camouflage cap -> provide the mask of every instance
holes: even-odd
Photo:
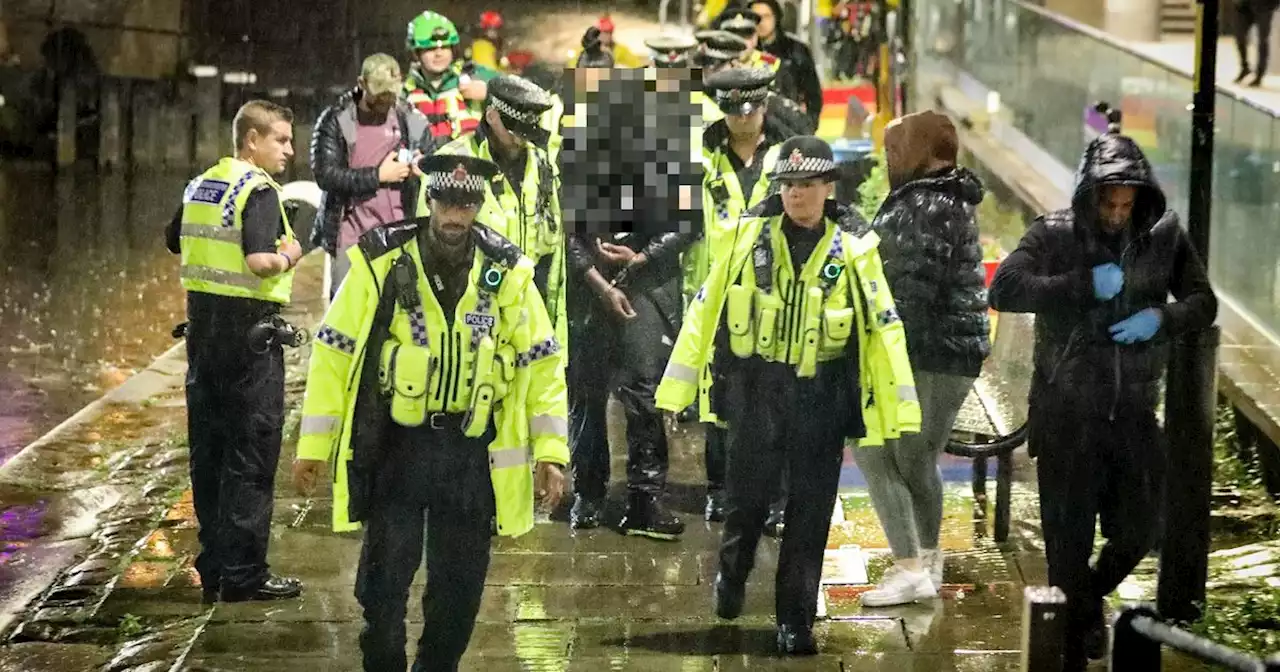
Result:
[[[395,58],[384,53],[375,53],[365,58],[363,62],[360,75],[364,84],[364,91],[372,96],[376,96],[388,93],[397,93],[403,85],[403,79],[399,65]]]

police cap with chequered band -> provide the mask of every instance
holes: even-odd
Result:
[[[539,145],[544,145],[549,137],[549,132],[540,126],[540,116],[553,105],[553,99],[547,91],[526,79],[514,75],[504,74],[491,79],[487,84],[487,105],[497,111],[504,126],[509,130]]]
[[[798,136],[786,140],[779,149],[778,158],[767,178],[774,180],[796,180],[819,179],[829,182],[838,180],[840,170],[834,159],[832,149],[827,142],[815,136]]]
[[[431,199],[454,205],[479,205],[485,200],[487,183],[499,172],[498,166],[490,161],[466,155],[435,154],[421,159],[419,166],[428,181],[428,195]]]
[[[678,68],[689,67],[689,60],[690,52],[698,46],[698,42],[692,36],[678,35],[661,35],[644,40],[645,46],[651,50],[654,67],[667,68]]]
[[[756,28],[762,19],[756,12],[747,9],[737,9],[729,12],[721,17],[718,28],[735,34],[745,38],[755,35]]]
[[[700,47],[695,59],[696,64],[704,66],[721,64],[739,59],[748,48],[747,42],[741,37],[733,33],[722,30],[709,30],[696,32],[694,37],[699,41]]]
[[[775,76],[770,69],[756,67],[736,67],[714,73],[704,80],[704,88],[714,90],[716,103],[726,115],[747,115],[764,106],[769,92],[769,87]]]

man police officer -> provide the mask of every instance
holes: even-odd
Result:
[[[299,581],[270,574],[266,559],[273,505],[273,483],[281,446],[284,405],[284,367],[282,347],[273,334],[285,325],[279,318],[280,306],[290,301],[294,267],[303,255],[279,198],[280,187],[270,176],[283,172],[292,157],[292,111],[268,101],[251,101],[240,108],[232,123],[236,156],[224,158],[189,183],[182,205],[166,232],[170,251],[181,254],[181,284],[187,292],[187,352],[189,365],[186,386],[192,488],[202,550],[195,562],[206,601],[235,601],[297,597],[303,588]]]
[[[493,163],[476,157],[438,154],[421,160],[431,199],[430,217],[371,231],[351,251],[353,266],[316,336],[304,402],[294,482],[307,493],[328,460],[335,464],[334,530],[343,531],[366,525],[356,590],[366,620],[360,639],[365,671],[405,670],[405,614],[410,585],[426,551],[427,579],[423,629],[413,670],[456,670],[473,630],[489,562],[491,534],[519,536],[533,528],[535,494],[547,508],[557,505],[563,486],[562,468],[568,461],[566,391],[560,349],[543,303],[533,283],[533,264],[517,247],[477,219],[487,183],[499,170]]]

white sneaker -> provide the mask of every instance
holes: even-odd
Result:
[[[928,571],[911,572],[896,564],[888,570],[879,585],[875,588],[862,594],[861,599],[862,605],[868,607],[882,607],[913,603],[917,601],[936,597],[937,593]]]
[[[922,563],[929,573],[935,589],[941,591],[943,583],[944,554],[940,549],[922,550]]]

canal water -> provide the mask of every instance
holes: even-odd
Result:
[[[184,317],[184,298],[177,277],[178,259],[164,248],[164,228],[178,205],[186,174],[101,175],[88,171],[60,172],[0,165],[0,464],[90,402],[121,383],[175,343],[170,332]]]

